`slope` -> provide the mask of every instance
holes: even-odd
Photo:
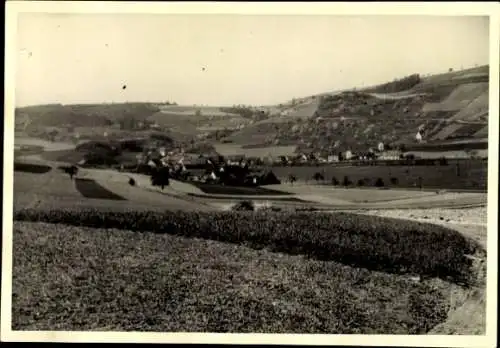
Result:
[[[308,105],[308,115],[302,113],[301,117],[285,117],[286,113],[245,128],[228,137],[233,143],[244,144],[251,142],[272,145],[298,145],[298,151],[320,151],[367,150],[382,141],[386,144],[415,144],[415,136],[420,129],[423,133],[425,141],[430,142],[435,140],[468,139],[484,135],[488,116],[489,66],[476,68],[424,77],[415,74],[384,84],[360,90],[345,91],[305,98],[301,105]],[[294,113],[288,112],[290,116]]]

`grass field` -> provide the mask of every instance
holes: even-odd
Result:
[[[299,180],[304,181],[314,182],[313,176],[317,172],[322,173],[325,181],[330,183],[334,176],[341,184],[345,175],[356,186],[359,180],[364,180],[364,186],[373,186],[379,177],[383,180],[384,186],[395,187],[416,187],[418,182],[418,176],[423,178],[422,184],[424,188],[447,189],[466,189],[487,190],[487,173],[488,171],[487,162],[474,160],[461,162],[458,172],[456,165],[450,164],[446,166],[317,166],[277,167],[271,168],[275,175],[282,180],[286,180],[291,173]],[[397,182],[391,182],[391,178],[395,178]]]
[[[257,147],[240,145],[236,144],[217,144],[214,145],[217,152],[223,156],[243,155],[247,157],[264,157],[272,155],[273,156],[290,156],[295,154],[296,146],[261,146]]]
[[[125,200],[124,198],[106,189],[97,183],[93,180],[89,179],[83,179],[75,178],[75,184],[76,188],[84,197],[89,198],[93,198],[111,200]]]
[[[265,188],[263,187],[239,187],[220,185],[212,184],[196,183],[196,182],[192,184],[207,194],[236,195],[283,195],[281,196],[291,195],[287,192],[279,191]]]
[[[370,334],[384,333],[399,334],[425,333],[446,318],[450,291],[447,286],[432,287],[428,284],[415,282],[409,278],[351,267],[333,262],[311,260],[299,255],[288,255],[212,241],[110,229],[93,229],[40,223],[14,222],[13,325],[14,330],[75,330],[239,332]]]
[[[105,197],[88,199],[77,188],[75,181],[70,180],[69,176],[58,170],[53,170],[43,174],[37,173],[15,172],[14,177],[13,197],[14,201],[14,210],[30,207],[35,207],[48,210],[61,208],[82,209],[97,208],[104,211],[117,210],[121,211],[140,210],[150,210],[163,211],[167,209],[177,209],[189,211],[200,211],[215,210],[210,205],[196,202],[195,200],[185,199],[157,192],[146,191],[142,188],[129,186],[126,175],[119,181],[107,180],[105,176],[94,174],[89,177],[83,173],[77,174],[84,179],[96,180],[92,185],[94,190],[96,184],[100,186],[98,193],[103,193],[103,188],[107,192]],[[109,195],[122,197],[126,200],[115,200],[109,199]],[[85,193],[95,197],[95,191]]]

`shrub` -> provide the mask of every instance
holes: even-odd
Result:
[[[377,187],[384,187],[385,185],[385,184],[382,178],[378,177],[375,183],[376,188]]]
[[[352,180],[351,182],[348,176],[344,176],[342,184],[343,186],[347,187],[352,185]]]
[[[365,184],[364,180],[363,179],[359,179],[357,182],[357,186],[364,186]]]
[[[335,213],[257,212],[242,211],[208,212],[166,211],[162,213],[142,211],[118,212],[104,212],[93,209],[76,211],[64,210],[41,211],[30,209],[22,209],[15,212],[14,220],[29,221],[37,221],[98,228],[112,228],[143,232],[147,231],[215,240],[233,243],[243,243],[257,249],[267,248],[271,251],[306,255],[321,260],[339,262],[357,267],[396,273],[413,273],[450,278],[457,282],[466,282],[470,280],[471,264],[464,254],[473,254],[477,245],[457,232],[441,226],[379,217],[344,213]],[[249,202],[240,204],[249,208]]]
[[[135,186],[136,184],[135,179],[133,178],[129,178],[128,182],[130,186]]]
[[[332,185],[337,186],[340,184],[340,183],[336,177],[332,177],[332,181],[331,179]]]
[[[399,183],[399,182],[398,178],[394,177],[391,177],[390,181],[392,185],[398,185]]]
[[[320,181],[324,180],[324,176],[319,172],[317,172],[313,175],[313,179],[316,181]]]
[[[250,201],[246,200],[245,201],[241,201],[239,202],[235,205],[232,208],[233,211],[253,211],[255,210],[255,206],[253,202],[254,201]]]

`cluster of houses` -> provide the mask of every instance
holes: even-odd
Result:
[[[137,163],[141,165],[145,165],[152,168],[165,167],[170,167],[172,172],[185,172],[189,169],[203,169],[211,165],[225,166],[227,167],[234,166],[247,168],[278,165],[301,165],[317,163],[332,163],[348,161],[400,160],[403,156],[403,152],[399,149],[395,150],[387,150],[381,142],[375,150],[371,148],[366,151],[359,151],[355,152],[350,150],[334,153],[322,152],[300,153],[292,155],[284,155],[274,156],[271,154],[259,157],[250,157],[243,155],[233,155],[221,156],[216,153],[186,153],[181,149],[168,150],[164,147],[153,148],[137,155]]]
[[[280,184],[279,179],[270,171],[254,170],[254,162],[241,158],[224,158],[220,156],[212,154],[205,155],[185,153],[181,151],[167,151],[163,148],[160,148],[156,151],[149,151],[145,154],[138,155],[138,168],[146,173],[151,174],[163,169],[168,168],[168,173],[169,177],[180,180],[184,180],[209,183],[215,183],[236,186],[257,186],[275,184]]]

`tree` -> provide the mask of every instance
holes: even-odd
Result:
[[[339,182],[337,178],[336,177],[332,177],[332,180],[331,181],[333,186],[335,186],[339,185]]]
[[[317,181],[318,182],[324,180],[324,176],[319,172],[316,172],[313,177],[313,179]]]
[[[70,166],[67,170],[68,175],[69,173],[70,179],[74,179],[73,178],[78,172],[78,168],[75,166],[74,165]]]
[[[384,187],[385,185],[385,184],[382,178],[379,177],[376,181],[375,184],[376,187]]]
[[[288,177],[289,182],[293,185],[293,183],[297,181],[296,177],[292,174],[291,173]]]
[[[347,187],[351,185],[352,183],[349,179],[349,177],[348,176],[344,176],[343,181],[343,186]]]
[[[195,112],[195,116],[200,117],[202,116],[202,113],[200,109],[197,109]]]
[[[151,180],[152,185],[155,186],[160,186],[163,191],[164,187],[169,185],[169,181],[170,177],[169,168],[167,167],[160,167],[152,173]]]

